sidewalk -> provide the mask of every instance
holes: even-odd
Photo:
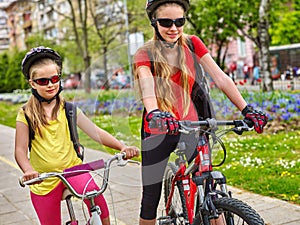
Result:
[[[22,174],[19,170],[15,162],[13,154],[14,150],[14,129],[0,125],[0,144],[1,148],[0,157],[0,197],[0,225],[7,225],[18,224],[27,225],[38,224],[37,219],[29,198],[29,191],[28,187],[22,189],[18,184],[18,179]],[[112,225],[137,225],[138,223],[141,189],[140,166],[134,165],[128,165],[125,167],[116,167],[111,170],[110,177],[110,185],[105,194],[106,199],[110,208]],[[233,192],[233,197],[237,198],[244,201],[254,208],[263,218],[267,225],[300,225],[300,206],[291,204],[275,199],[254,194],[231,187],[227,188]],[[101,158],[108,158],[109,155],[101,152],[86,149],[86,162]],[[79,200],[75,202],[76,210],[80,218],[83,218],[81,207],[81,203]],[[66,210],[65,203],[62,201],[63,221],[66,221]],[[114,213],[117,218],[115,224]],[[163,209],[161,204],[160,209]]]

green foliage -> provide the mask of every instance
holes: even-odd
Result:
[[[21,71],[21,63],[23,58],[25,54],[24,52],[20,52],[16,50],[13,50],[9,55],[6,51],[0,55],[0,93],[8,93],[14,91],[12,90],[21,89],[26,89],[29,87],[27,81],[24,77]]]
[[[300,0],[294,0],[294,8],[296,11],[300,11]]]
[[[13,90],[20,89],[24,89],[28,88],[27,83],[27,81],[21,71],[21,63],[24,56],[24,54],[17,52],[10,57],[9,64],[9,66],[6,75],[6,82],[7,80],[6,87],[6,92],[12,92]]]
[[[26,45],[28,50],[35,47],[41,46],[48,47],[56,49],[56,48],[53,47],[55,46],[54,41],[52,41],[48,39],[46,39],[44,35],[40,34],[32,34],[31,36],[27,37],[25,41],[25,45]]]
[[[16,117],[18,110],[21,106],[23,104],[12,104],[8,102],[6,102],[0,101],[0,124],[2,124],[11,127],[15,127],[16,123]]]
[[[240,37],[243,41],[245,35],[239,35],[238,29],[244,30],[245,27],[249,25],[249,22],[257,24],[257,14],[259,13],[254,11],[257,10],[257,4],[251,4],[251,8],[248,4],[253,1],[249,1],[221,0],[219,1],[196,1],[192,2],[191,8],[189,12],[188,18],[192,26],[192,30],[188,32],[193,32],[200,36],[206,45],[211,45],[213,44],[217,46],[218,55],[215,59],[218,65],[222,66],[225,62],[224,63],[225,58],[223,54],[224,48],[226,49],[228,44],[232,38]],[[250,25],[248,30],[250,33]]]
[[[270,14],[271,21],[270,29],[270,33],[271,45],[282,45],[296,43],[300,42],[299,31],[298,33],[299,28],[299,24],[298,22],[300,18],[300,5],[299,0],[290,1],[284,0],[279,3],[276,1],[274,2],[278,4],[274,4],[272,1],[272,6]]]
[[[7,52],[4,52],[4,53],[0,55],[0,93],[2,93],[6,92],[7,84],[6,74],[9,66],[9,58]]]
[[[242,41],[246,36],[249,38],[260,48],[260,40],[258,31],[259,23],[259,13],[261,1],[255,0],[250,0],[246,1],[242,0],[221,0],[217,1],[191,1],[192,5],[188,17],[192,27],[189,32],[195,33],[200,36],[203,41],[208,45],[215,44],[218,46],[218,55],[215,60],[220,66],[224,63],[221,49],[225,49],[231,38],[235,38],[239,37]],[[281,11],[286,5],[286,0],[272,0],[269,11],[269,19],[271,26],[271,30],[277,31],[278,27],[278,23],[277,22],[285,11]],[[293,22],[289,21],[290,26],[285,26],[285,22],[280,23],[286,29],[279,34],[271,33],[279,38],[273,37],[272,39],[288,39],[290,35],[292,35],[299,38],[298,32],[294,32],[295,30],[299,30],[299,24],[294,23],[299,17],[294,17]],[[244,31],[244,33],[240,33],[237,31]]]
[[[299,20],[300,22],[300,11],[290,11],[281,15],[280,19],[281,20],[276,23],[275,22],[273,26],[270,30],[270,32],[272,39],[271,45],[283,45],[295,43],[299,43],[300,41],[300,37],[299,33],[300,27]]]
[[[153,29],[151,25],[145,10],[146,1],[144,0],[134,0],[136,1],[127,0],[128,10],[129,25],[130,33],[139,32],[143,32],[145,41],[146,41],[152,38],[153,34]]]

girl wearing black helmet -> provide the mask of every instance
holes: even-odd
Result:
[[[59,94],[61,90],[60,80],[62,68],[62,61],[60,55],[52,49],[43,47],[39,47],[33,49],[27,53],[22,62],[22,71],[31,86],[33,94],[25,105],[19,111],[17,116],[15,142],[15,158],[19,166],[23,172],[23,180],[25,181],[37,177],[42,173],[52,171],[61,172],[65,169],[82,163],[81,159],[77,157],[70,136],[64,105],[64,100]],[[60,210],[62,194],[65,187],[63,183],[57,178],[48,179],[39,184],[31,185],[30,190],[31,200],[39,219],[41,225],[61,225],[61,210]],[[77,111],[77,126],[94,140],[99,143],[114,149],[126,152],[126,157],[130,158],[139,154],[137,147],[128,147],[108,133],[95,125],[92,121],[87,118],[79,108]],[[72,185],[78,193],[83,193],[84,190],[89,191],[98,189],[97,185],[92,179],[90,175],[87,173],[79,176],[69,178]],[[100,207],[102,212],[101,217],[103,225],[110,225],[108,208],[104,197],[101,195],[95,199],[95,203]],[[28,157],[29,135],[29,125],[34,133],[34,137],[31,141],[30,160]],[[30,124],[26,118],[25,115],[29,118]],[[85,202],[89,205],[89,201]]]
[[[255,130],[260,134],[267,122],[265,114],[257,111],[248,106],[233,82],[219,67],[212,58],[203,42],[197,36],[184,34],[183,29],[186,21],[185,17],[189,6],[189,0],[147,0],[146,11],[154,29],[154,37],[138,50],[134,58],[134,75],[145,110],[143,115],[142,140],[142,173],[143,191],[140,216],[140,225],[154,225],[161,192],[163,175],[170,154],[175,148],[179,141],[183,140],[189,145],[186,149],[196,149],[197,140],[182,134],[178,135],[178,120],[190,120],[194,121],[213,116],[206,93],[205,82],[198,84],[196,76],[197,69],[196,64],[200,63],[205,71],[210,75],[219,89],[223,91],[237,108],[242,111],[243,115],[253,121]],[[192,151],[186,154],[189,161],[194,156]]]

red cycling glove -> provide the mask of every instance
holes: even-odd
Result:
[[[246,120],[248,120],[252,122],[255,130],[258,133],[262,133],[263,131],[264,126],[266,125],[268,121],[268,117],[266,116],[264,112],[253,109],[252,107],[247,105],[242,111],[242,115],[244,116]]]
[[[177,135],[179,131],[179,124],[177,120],[168,112],[163,112],[158,109],[157,109],[150,112],[146,115],[146,119],[149,123],[149,128],[151,132],[151,134],[166,134]]]

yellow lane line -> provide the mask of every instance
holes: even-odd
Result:
[[[5,163],[14,168],[20,171],[21,171],[17,164],[1,156],[0,155],[0,160]]]

